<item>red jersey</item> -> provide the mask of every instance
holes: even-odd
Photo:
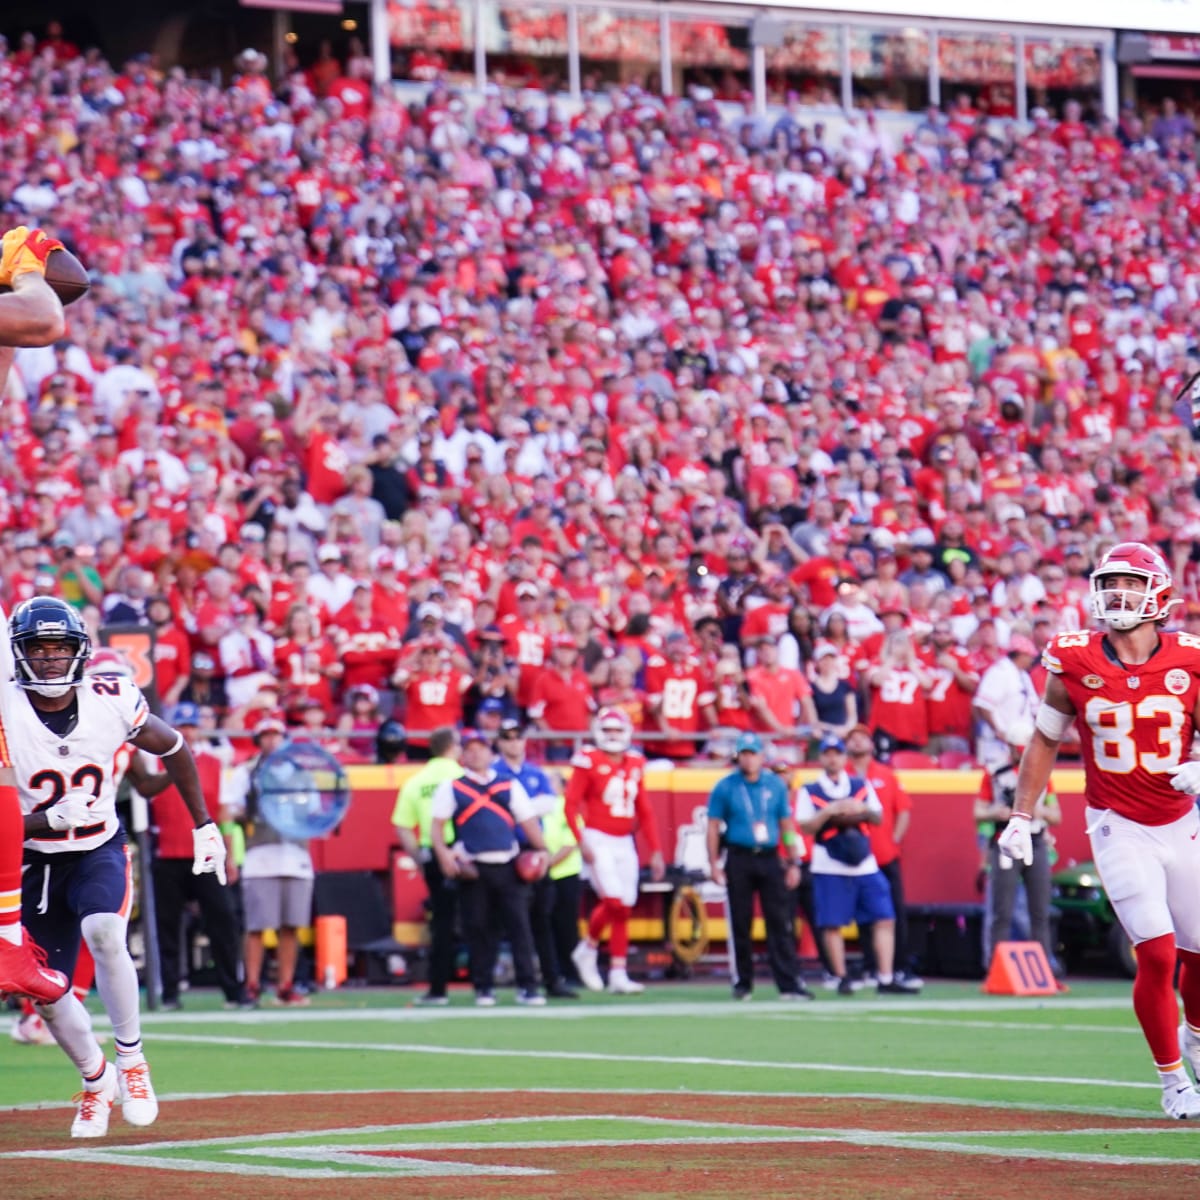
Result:
[[[659,655],[653,655],[647,662],[645,675],[647,698],[658,707],[658,728],[697,734],[707,726],[701,711],[714,702],[716,697],[696,663],[688,661],[674,663]],[[655,752],[670,758],[689,757],[699,753],[699,743],[692,738],[656,742]]]
[[[191,674],[191,657],[190,640],[185,632],[174,626],[159,627],[156,633],[152,655],[154,663],[155,687],[160,699],[166,697],[178,679]]]
[[[912,800],[900,785],[894,771],[889,767],[872,760],[866,772],[851,772],[860,775],[870,783],[881,803],[883,811],[882,821],[877,825],[866,825],[866,832],[871,845],[872,852],[881,868],[900,857],[900,849],[893,836],[897,816],[912,809]]]
[[[927,726],[931,735],[970,738],[972,726],[971,695],[960,687],[953,671],[937,665],[935,660],[936,656],[931,653],[923,656],[933,683],[926,697]],[[971,673],[973,669],[967,651],[952,648],[949,652],[957,662],[960,670]]]
[[[591,685],[585,672],[577,667],[567,675],[556,668],[542,668],[533,686],[528,710],[530,717],[544,721],[547,728],[552,731],[575,732],[587,729],[596,707]]]
[[[904,668],[892,667],[880,684],[871,686],[870,725],[872,732],[880,728],[899,741],[921,747],[928,742],[926,699],[922,692],[921,681],[916,672]]]
[[[745,685],[732,675],[724,674],[716,679],[714,685],[714,704],[716,716],[716,727],[720,729],[730,729],[747,730],[751,729],[751,713],[747,706],[747,694]]]
[[[777,640],[788,632],[788,622],[793,603],[766,602],[750,610],[743,620],[739,633],[739,639],[743,645],[749,645],[762,635],[768,635]]]
[[[755,666],[744,672],[750,695],[763,698],[768,709],[785,730],[790,730],[802,722],[800,702],[812,695],[811,686],[801,672],[789,668],[777,667],[769,671],[762,666]],[[760,732],[770,732],[772,727],[756,713],[751,712],[751,728]]]
[[[409,742],[420,745],[427,745],[429,733],[440,727],[461,725],[463,710],[463,697],[472,684],[471,676],[448,667],[432,673],[413,672],[404,687],[406,704],[405,719]]]
[[[332,686],[326,670],[339,658],[333,646],[324,636],[302,644],[290,639],[277,639],[274,653],[274,670],[287,692],[289,704],[304,698],[318,699],[327,712],[333,708]]]
[[[1160,646],[1147,662],[1128,668],[1109,657],[1103,631],[1075,631],[1058,634],[1043,652],[1043,666],[1061,680],[1075,709],[1084,761],[1087,801],[1092,807],[1112,810],[1129,819],[1150,826],[1164,825],[1180,819],[1194,806],[1194,798],[1174,790],[1167,769],[1188,759],[1195,731],[1194,713],[1200,693],[1200,637],[1186,633],[1160,633]]]
[[[505,651],[507,656],[516,661],[519,667],[519,676],[516,700],[519,706],[527,708],[531,702],[534,685],[544,666],[549,646],[549,636],[533,624],[524,622],[514,614],[501,618],[498,624],[505,637]]]
[[[660,851],[654,812],[645,795],[644,780],[646,761],[640,753],[629,749],[618,758],[589,745],[571,759],[572,772],[565,795],[565,814],[577,838],[581,838],[584,826],[614,836],[629,836],[638,828],[643,833],[652,853]]]
[[[360,684],[368,684],[378,689],[386,688],[400,653],[400,633],[386,622],[373,616],[363,621],[351,611],[344,611],[338,617],[332,632],[337,641],[339,656],[345,668],[342,684],[344,694]]]
[[[152,822],[157,834],[156,856],[160,858],[192,860],[194,821],[176,786],[171,785],[151,799]],[[194,756],[201,789],[209,815],[215,820],[219,820],[221,773],[221,761],[215,756],[197,748]]]

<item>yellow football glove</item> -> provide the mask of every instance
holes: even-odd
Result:
[[[0,286],[11,286],[15,277],[23,273],[36,272],[44,277],[47,257],[52,250],[65,248],[61,242],[48,236],[43,230],[19,226],[5,233],[0,241]]]

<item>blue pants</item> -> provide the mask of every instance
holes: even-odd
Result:
[[[49,965],[70,977],[74,971],[80,943],[82,919],[93,914],[112,913],[128,916],[132,899],[130,856],[122,830],[107,842],[89,851],[47,854],[26,850],[22,879],[22,920],[33,938],[46,952]]]

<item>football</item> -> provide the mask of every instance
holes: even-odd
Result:
[[[51,251],[47,258],[45,277],[46,282],[58,296],[65,307],[85,296],[90,288],[90,280],[87,272],[78,258],[71,252],[64,248]],[[12,291],[10,287],[2,286],[0,293],[6,293]]]
[[[530,850],[525,850],[518,855],[515,865],[518,876],[525,882],[534,882],[542,878],[547,869],[549,861],[548,855],[544,851]]]
[[[84,297],[90,288],[90,280],[87,272],[80,260],[70,251],[64,248],[51,251],[47,258],[45,277],[47,283],[58,296],[65,307]]]

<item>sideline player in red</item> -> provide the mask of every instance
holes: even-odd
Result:
[[[1157,550],[1134,542],[1113,546],[1090,577],[1091,613],[1106,629],[1060,633],[1043,651],[1049,677],[1034,736],[1021,759],[1013,814],[997,842],[1001,853],[1027,864],[1032,860],[1031,817],[1036,801],[1048,785],[1060,743],[1073,722],[1078,722],[1085,763],[1087,829],[1095,862],[1120,923],[1138,952],[1132,1003],[1160,1076],[1163,1110],[1174,1119],[1200,1119],[1200,1097],[1184,1067],[1183,1057],[1200,1074],[1200,819],[1194,796],[1200,789],[1200,762],[1182,761],[1192,744],[1200,701],[1200,636],[1159,629],[1174,604],[1169,568]],[[1179,984],[1186,1019],[1181,1030],[1173,979],[1177,958],[1182,960]]]
[[[610,928],[610,964],[608,991],[617,994],[638,994],[645,989],[627,974],[628,920],[638,895],[639,867],[634,831],[640,828],[651,848],[651,873],[657,883],[665,874],[655,818],[644,791],[645,757],[631,748],[633,729],[629,716],[619,709],[607,707],[598,714],[593,726],[594,746],[585,746],[571,761],[572,771],[565,797],[565,815],[578,840],[587,878],[600,900],[589,919],[587,936],[576,947],[571,957],[585,986],[594,992],[605,989],[597,967],[598,946],[606,928]]]
[[[43,954],[21,925],[21,874],[24,838],[24,823],[5,731],[0,726],[0,993],[20,994],[47,1004],[64,996],[71,982],[62,972],[46,967]],[[20,226],[5,233],[0,242],[0,285],[13,289],[0,297],[0,396],[4,394],[16,347],[50,346],[66,332],[62,303],[44,280],[46,260],[51,251],[63,245],[40,231]]]

